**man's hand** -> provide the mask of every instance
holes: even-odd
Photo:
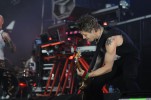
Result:
[[[81,76],[83,75],[85,71],[84,70],[80,68],[80,71],[77,67],[77,73],[80,77]]]

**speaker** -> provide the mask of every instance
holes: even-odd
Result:
[[[75,17],[76,18],[84,14],[89,13],[92,11],[93,11],[101,7],[103,5],[101,4],[105,4],[103,2],[99,3],[97,3],[101,1],[97,0],[93,1],[95,0],[52,0],[52,13],[54,16],[55,17],[58,19],[65,19],[69,17],[73,17],[71,18]],[[105,0],[100,0],[103,1]]]

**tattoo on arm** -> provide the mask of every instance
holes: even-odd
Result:
[[[108,38],[106,42],[106,45],[111,45],[111,44],[113,40],[113,38]]]

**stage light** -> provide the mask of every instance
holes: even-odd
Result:
[[[58,19],[60,20],[61,19],[75,20],[75,19],[80,17],[82,15],[90,12],[94,10],[95,9],[97,9],[101,7],[99,6],[95,6],[91,7],[94,3],[95,4],[97,4],[96,0],[85,0],[84,1],[82,0],[51,0],[52,2],[52,15]],[[82,3],[87,3],[85,4],[80,4]],[[92,5],[92,1],[93,1],[93,3]]]
[[[50,37],[47,39],[51,41],[53,39]]]
[[[33,83],[33,87],[36,87],[38,85],[35,83]]]
[[[68,32],[66,32],[66,35],[68,35]]]
[[[75,6],[75,0],[67,0],[61,1],[63,0],[59,0],[55,1],[57,0],[52,0],[52,7],[53,15],[58,19],[63,19],[69,17],[69,16],[72,12]]]
[[[124,9],[128,9],[130,5],[128,0],[120,0],[119,5]]]
[[[67,38],[68,41],[71,41],[71,38]]]
[[[70,35],[71,34],[74,32],[70,31]]]
[[[23,82],[20,82],[19,85],[22,89],[23,88],[27,87],[27,84]]]
[[[108,22],[103,22],[103,26],[107,26],[108,24]]]
[[[74,31],[74,34],[77,34],[78,32],[79,31]]]

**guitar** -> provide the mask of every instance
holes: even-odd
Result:
[[[74,59],[77,69],[78,67],[78,69],[80,72],[82,68],[81,67],[81,66],[79,62],[79,58],[81,57],[81,53],[82,52],[78,51],[75,56],[74,58],[75,60]]]
[[[81,63],[80,65],[79,58],[81,57],[81,53],[82,52],[78,51],[75,56],[74,58],[75,60],[75,64],[79,71],[81,71],[82,67],[81,69]],[[80,90],[84,90],[87,86],[89,82],[89,79],[82,78],[81,86],[79,88]]]

